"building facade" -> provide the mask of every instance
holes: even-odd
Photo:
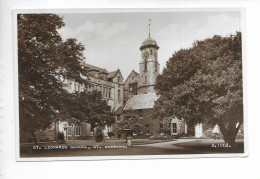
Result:
[[[134,136],[147,137],[159,134],[159,135],[163,135],[167,133],[173,135],[177,135],[181,133],[185,133],[187,125],[184,124],[184,122],[177,119],[173,119],[167,122],[162,122],[167,120],[153,118],[153,114],[154,102],[161,96],[156,93],[154,86],[155,86],[156,79],[160,72],[160,65],[158,62],[158,53],[159,47],[157,43],[149,34],[148,38],[144,40],[140,48],[141,54],[141,59],[139,63],[139,73],[132,71],[127,78],[124,84],[124,100],[125,102],[124,111],[134,110],[139,116],[138,125],[135,126]]]
[[[94,66],[89,64],[85,64],[88,70],[88,77],[84,79],[86,79],[89,85],[87,87],[83,85],[78,84],[72,81],[65,81],[65,87],[68,91],[72,93],[78,91],[76,92],[81,92],[85,90],[92,91],[97,91],[101,92],[102,96],[107,102],[111,109],[115,113],[115,117],[117,121],[117,116],[119,112],[123,105],[123,78],[121,73],[119,69],[115,71],[109,72],[105,69]],[[58,131],[64,133],[66,140],[83,139],[88,139],[93,138],[95,131],[95,126],[91,125],[90,123],[84,122],[79,123],[59,122],[58,127]],[[103,130],[104,137],[108,137],[108,133],[113,131],[113,125],[109,126],[106,125]]]
[[[184,119],[180,120],[181,119],[173,118],[157,119],[153,117],[154,109],[154,102],[161,96],[155,90],[154,86],[155,86],[156,79],[160,72],[160,65],[158,62],[158,53],[159,47],[156,41],[152,39],[149,32],[148,38],[144,40],[140,48],[141,54],[141,59],[139,63],[139,73],[132,71],[127,78],[124,84],[124,111],[134,110],[139,116],[138,125],[135,126],[134,136],[147,137],[159,135],[182,136],[188,134],[188,127]],[[203,131],[202,124],[195,125],[197,126],[192,126],[193,130],[193,136],[199,138],[203,136]]]

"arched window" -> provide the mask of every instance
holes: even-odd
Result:
[[[153,50],[151,48],[150,53],[152,56],[153,54]]]
[[[144,66],[145,64],[144,69],[145,73],[147,70],[147,60],[146,58],[145,62]]]

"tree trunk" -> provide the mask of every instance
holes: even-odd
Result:
[[[227,150],[230,152],[235,153],[237,150],[237,145],[235,141],[235,140],[237,133],[233,133],[225,136],[224,137],[223,135],[225,143],[228,144]]]
[[[236,123],[227,123],[226,125],[222,122],[219,123],[220,127],[220,130],[223,136],[225,143],[225,144],[229,145],[227,147],[227,151],[230,152],[235,153],[237,150],[237,145],[235,141],[237,135],[240,127],[241,126],[241,122],[236,129]]]
[[[34,144],[37,144],[37,140],[33,130],[31,127],[31,133],[33,140]]]

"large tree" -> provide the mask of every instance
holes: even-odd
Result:
[[[70,98],[70,102],[68,102],[70,106],[69,112],[71,117],[79,122],[86,122],[91,124],[95,126],[98,126],[102,128],[107,125],[108,126],[109,126],[114,123],[115,118],[110,106],[108,104],[106,100],[102,98],[101,92],[97,91],[91,91],[93,92],[87,91],[83,91],[85,92],[76,92],[72,94],[72,98]]]
[[[35,143],[36,141],[34,131],[47,128],[56,120],[68,117],[67,111],[69,107],[67,101],[71,98],[71,94],[64,88],[64,80],[72,80],[78,83],[87,85],[86,81],[81,76],[87,74],[83,66],[84,60],[83,52],[84,48],[82,44],[78,43],[75,39],[70,39],[63,41],[57,30],[65,25],[62,18],[54,14],[18,14],[17,18],[18,34],[18,58],[19,92],[19,106],[20,130],[25,131],[30,131]]]
[[[241,33],[237,31],[237,34],[226,37],[217,36],[200,41],[196,41],[190,49],[182,49],[174,53],[170,59],[167,62],[162,74],[158,76],[156,83],[156,90],[162,95],[155,104],[155,110],[158,115],[166,117],[174,116],[180,119],[185,119],[189,125],[194,125],[198,123],[203,122],[219,125],[221,132],[226,143],[233,147],[235,146],[235,139],[240,127],[243,122],[243,101],[242,78],[242,56]]]

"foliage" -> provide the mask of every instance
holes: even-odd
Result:
[[[219,125],[225,141],[231,145],[234,145],[234,141],[240,126],[243,122],[242,73],[242,58],[241,33],[237,32],[235,36],[224,37],[218,36],[200,41],[196,41],[190,49],[182,49],[174,53],[172,57],[167,62],[166,67],[161,75],[158,76],[155,88],[161,95],[160,99],[156,101],[155,106],[156,115],[158,116],[169,117],[174,116],[180,119],[184,118],[189,125],[194,125],[200,122],[208,122]]]
[[[100,142],[103,141],[103,137],[104,139],[103,135],[103,131],[101,127],[97,127],[96,130],[96,142]]]
[[[63,141],[65,138],[64,133],[62,132],[58,132],[58,135],[57,136],[59,140]]]
[[[140,126],[139,121],[139,116],[137,112],[133,110],[127,110],[129,111],[124,111],[123,118],[122,120],[118,122],[115,128],[116,133],[121,133],[125,130],[123,129],[135,129],[135,128],[137,125]]]
[[[110,138],[115,135],[114,132],[109,132],[107,133]]]
[[[72,94],[72,98],[69,99],[71,100],[66,102],[69,103],[70,107],[68,110],[69,113],[73,119],[77,119],[77,121],[82,122],[86,122],[91,124],[95,126],[96,127],[98,126],[103,128],[106,125],[110,125],[115,122],[114,121],[115,119],[113,114],[111,111],[111,107],[108,105],[106,100],[102,99],[102,96],[100,92],[96,91],[91,92],[87,91],[83,91],[85,92],[76,92]]]
[[[36,144],[37,141],[34,132],[38,130],[42,130],[47,128],[56,120],[68,120],[73,119],[79,121],[88,121],[102,125],[109,124],[113,122],[111,118],[110,109],[106,102],[101,100],[101,95],[98,93],[69,93],[66,89],[64,85],[66,81],[72,81],[85,86],[89,85],[86,80],[87,70],[84,65],[84,58],[83,54],[84,46],[75,39],[68,39],[63,41],[57,30],[65,25],[62,18],[54,14],[18,14],[18,62],[19,84],[19,108],[20,130],[30,132]],[[103,118],[107,119],[105,122]]]

